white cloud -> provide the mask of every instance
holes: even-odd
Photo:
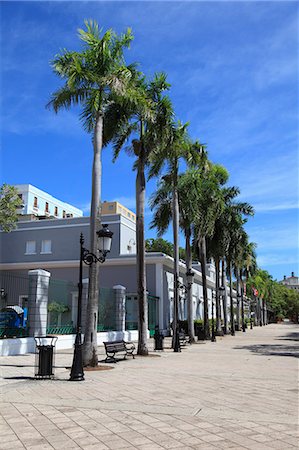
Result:
[[[298,265],[298,257],[292,255],[288,256],[284,255],[282,256],[275,254],[269,254],[265,255],[257,256],[257,260],[258,264],[260,267],[269,266],[273,266],[277,265],[282,266],[282,265],[291,264]]]
[[[299,207],[299,206],[298,202],[287,202],[283,203],[274,204],[262,203],[258,203],[254,205],[254,208],[256,212],[263,212],[280,211],[285,210],[298,209]]]
[[[118,197],[116,197],[111,200],[112,201],[116,201],[120,203],[124,206],[135,211],[136,205],[136,200],[134,196],[130,197],[122,196]]]
[[[299,245],[298,236],[298,229],[296,224],[287,225],[280,222],[279,224],[279,228],[271,228],[270,224],[266,226],[262,227],[250,227],[249,232],[250,236],[250,240],[258,244],[258,250],[260,254],[266,251],[277,250],[291,250],[298,249]],[[275,226],[275,223],[272,224]]]

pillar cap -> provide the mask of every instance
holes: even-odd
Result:
[[[113,286],[113,289],[123,290],[127,290],[125,289],[127,288],[121,285],[117,285]]]
[[[36,269],[32,270],[29,270],[28,273],[29,276],[36,275],[40,275],[46,277],[50,277],[51,275],[51,273],[45,270],[41,269]]]

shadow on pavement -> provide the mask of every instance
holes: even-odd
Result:
[[[293,341],[297,341],[298,343],[299,339],[299,332],[292,332],[294,333],[290,333],[286,335],[280,337],[275,340],[282,340]]]
[[[299,358],[299,347],[297,346],[277,344],[277,345],[258,344],[254,345],[240,346],[234,347],[234,349],[241,350],[248,350],[254,353],[259,354],[265,356],[285,356],[290,357]]]

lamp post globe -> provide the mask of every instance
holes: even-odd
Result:
[[[105,257],[111,250],[113,232],[110,231],[107,224],[104,224],[100,230],[96,233],[98,237],[98,245],[99,253],[104,255]]]

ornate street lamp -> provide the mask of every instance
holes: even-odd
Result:
[[[84,242],[83,234],[80,235],[80,261],[79,272],[78,295],[77,322],[73,361],[70,376],[70,381],[80,381],[84,380],[83,362],[82,355],[82,337],[81,330],[82,326],[81,322],[82,314],[82,300],[83,278],[83,262],[89,266],[97,262],[103,263],[111,249],[113,232],[108,229],[108,225],[103,225],[101,230],[97,231],[98,241],[98,250],[99,256],[91,252],[83,246]]]

